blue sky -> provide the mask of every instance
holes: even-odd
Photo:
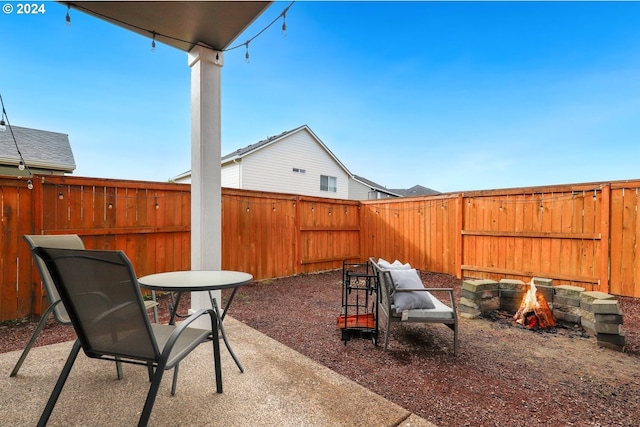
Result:
[[[406,188],[419,184],[444,192],[640,178],[640,2],[298,2],[287,12],[287,34],[283,37],[279,21],[250,44],[250,63],[244,61],[244,47],[226,53],[222,82],[222,154],[306,123],[351,172],[391,188]],[[152,53],[151,40],[72,10],[72,26],[65,26],[66,6],[46,1],[46,13],[35,17],[0,13],[0,89],[11,124],[69,134],[79,176],[163,181],[190,169],[190,71],[185,53],[159,43]],[[275,2],[237,41],[242,44],[280,14],[289,2]]]

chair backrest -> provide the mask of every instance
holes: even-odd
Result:
[[[62,301],[65,305],[77,335],[87,356],[92,357],[108,356],[148,361],[157,361],[161,355],[152,332],[151,326],[133,267],[130,261],[122,251],[60,249],[38,247],[33,249],[34,253],[43,260]]]
[[[36,247],[75,249],[84,249],[84,244],[80,237],[75,234],[67,234],[63,235],[24,235],[23,237],[32,250]],[[60,299],[58,292],[54,285],[50,275],[42,259],[38,256],[34,254],[34,260],[38,269],[40,276],[51,305]],[[64,324],[71,324],[67,311],[62,303],[55,306],[53,310],[54,315],[57,321]]]

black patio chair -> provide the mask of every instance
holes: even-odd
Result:
[[[53,410],[81,347],[87,357],[147,366],[151,383],[138,425],[143,426],[147,425],[164,371],[175,367],[171,393],[175,394],[178,363],[203,342],[212,340],[217,392],[222,393],[221,371],[217,317],[212,309],[197,311],[178,325],[165,325],[150,323],[132,264],[122,251],[77,250],[37,247],[32,251],[43,260],[66,308],[78,338],[75,342],[39,421],[37,426],[45,426]],[[196,319],[206,314],[210,315],[212,330],[187,327]]]
[[[38,324],[15,366],[10,374],[10,377],[15,377],[19,371],[22,365],[51,314],[53,313],[55,320],[60,323],[66,325],[72,325],[64,305],[61,303],[59,295],[41,258],[34,254],[34,259],[48,298],[50,303],[49,307],[42,315]],[[23,237],[29,246],[31,250],[36,247],[58,248],[69,249],[85,249],[84,244],[81,238],[76,234],[66,234],[62,235],[24,235]],[[147,309],[153,309],[155,322],[159,321],[157,308],[158,304],[155,300],[155,292],[152,293],[153,300],[145,301],[145,305]],[[122,371],[121,366],[117,363],[117,371],[118,379],[122,379]]]

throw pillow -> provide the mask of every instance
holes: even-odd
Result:
[[[378,261],[378,265],[381,269],[390,270],[400,270],[398,269],[406,270],[411,269],[411,267],[409,263],[404,264],[399,261],[400,260],[396,260],[392,263],[389,263],[389,262],[381,258]]]
[[[417,309],[433,309],[435,306],[428,292],[424,291],[408,292],[396,292],[392,295],[396,311],[399,312],[406,310]],[[390,273],[397,289],[425,289],[418,273],[415,269],[409,269],[407,270],[391,270]]]

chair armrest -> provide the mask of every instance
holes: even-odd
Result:
[[[217,328],[218,326],[217,321],[217,317],[213,309],[201,309],[190,315],[176,327],[167,340],[166,344],[162,350],[162,359],[167,360],[169,355],[180,336],[190,324],[205,314],[209,314],[211,321],[212,329],[214,326]],[[212,330],[210,331],[212,334]]]

